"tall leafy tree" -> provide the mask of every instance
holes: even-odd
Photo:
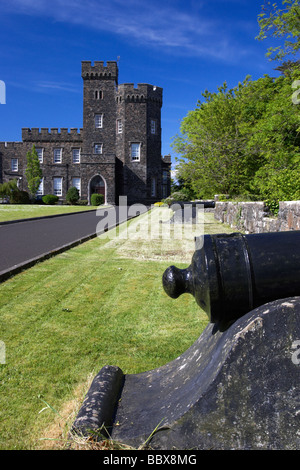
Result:
[[[241,94],[243,88],[248,86],[250,77],[246,77],[245,81],[233,89],[228,89],[226,82],[214,94],[207,91],[203,92],[204,102],[199,101],[195,110],[191,112],[183,119],[179,135],[175,137],[173,144],[174,150],[182,156],[178,159],[180,176],[190,184],[199,197],[210,197],[217,193],[223,193],[236,194],[247,191],[249,178],[253,175],[255,168],[251,168],[249,161],[252,157],[248,150],[248,134],[251,130],[241,126],[242,101],[236,97]]]
[[[253,129],[253,133],[250,140],[249,145],[255,145],[259,146],[259,154],[261,158],[261,165],[251,182],[252,190],[257,193],[272,206],[276,209],[280,200],[292,200],[299,199],[300,195],[300,129],[299,106],[294,103],[292,99],[292,82],[300,79],[300,71],[297,67],[291,76],[282,76],[274,80],[273,88],[273,92],[268,102],[263,116],[256,124]]]
[[[267,75],[255,81],[248,77],[236,87],[229,90],[225,82],[215,93],[203,92],[204,102],[199,101],[195,110],[189,112],[182,122],[179,135],[174,138],[173,146],[179,155],[178,173],[187,186],[191,187],[198,197],[212,196],[216,193],[227,193],[232,196],[238,194],[250,194],[266,201],[274,208],[280,200],[300,198],[300,143],[299,92],[294,89],[300,86],[300,61],[283,62],[277,69],[283,73],[276,79]],[[269,49],[267,54],[271,60],[282,60],[291,55],[296,56],[300,48],[300,0],[282,0],[282,8],[266,0],[259,18],[260,32],[258,39],[262,40],[269,36],[283,40],[280,46]]]
[[[282,4],[279,8],[277,4],[265,0],[261,13],[258,18],[258,22],[260,27],[260,31],[257,37],[258,40],[263,40],[267,38],[275,38],[280,40],[281,44],[276,47],[270,47],[267,52],[267,56],[271,60],[282,60],[288,56],[295,56],[298,52],[300,48],[300,4],[299,0],[282,0]]]
[[[292,83],[300,77],[300,71],[296,67],[291,76],[283,75],[275,79],[267,75],[255,81],[248,77],[231,91],[224,85],[218,89],[217,93],[204,92],[205,102],[200,104],[183,119],[179,135],[173,140],[173,145],[179,156],[179,174],[195,191],[198,197],[212,196],[217,193],[227,193],[232,196],[239,194],[249,194],[264,199],[278,201],[284,194],[284,198],[296,198],[299,179],[295,177],[300,165],[300,130],[299,107],[294,104],[292,98]],[[280,181],[284,187],[284,191],[279,192]]]
[[[41,170],[37,152],[34,144],[32,150],[27,152],[27,164],[25,172],[29,192],[32,198],[34,198],[36,194],[40,184],[42,177],[42,170]]]

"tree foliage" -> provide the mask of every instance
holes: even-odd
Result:
[[[295,105],[292,99],[293,91],[292,84],[300,78],[300,68],[295,68],[291,74],[281,76],[275,79],[267,75],[255,81],[248,77],[235,88],[229,90],[225,82],[215,93],[203,92],[204,102],[199,101],[195,110],[189,112],[182,122],[179,135],[174,138],[173,146],[178,154],[178,176],[195,191],[197,197],[211,197],[218,193],[226,193],[230,195],[246,194],[270,200],[282,197],[299,197],[299,179],[294,176],[299,173],[300,155],[299,149],[300,141],[300,129],[299,106]],[[284,191],[274,191],[282,183],[285,187]]]
[[[226,82],[213,93],[206,90],[202,95],[205,101],[198,101],[196,109],[188,113],[181,123],[180,132],[173,140],[173,146],[178,155],[177,177],[184,182],[184,186],[198,197],[212,197],[217,193],[234,195],[246,195],[251,198],[266,200],[271,208],[278,207],[278,200],[300,199],[300,60],[288,60],[276,68],[282,73],[279,77],[273,78],[267,75],[255,81],[248,76],[233,89],[228,89]],[[267,55],[270,59],[281,61],[292,53],[294,57],[300,48],[300,0],[282,0],[282,8],[266,0],[258,19],[260,31],[257,39],[262,40],[269,37],[282,39],[281,45],[269,48]]]
[[[67,202],[72,205],[74,205],[78,202],[80,195],[79,197],[79,192],[77,188],[75,187],[70,187],[68,191],[66,197]]]
[[[1,198],[5,197],[9,197],[11,196],[13,192],[18,190],[17,181],[17,179],[14,179],[7,182],[0,184],[0,196]]]
[[[279,8],[277,4],[265,0],[261,13],[258,18],[258,22],[260,27],[260,31],[257,37],[258,40],[263,40],[267,38],[275,38],[284,41],[281,45],[269,48],[266,55],[271,60],[282,60],[286,57],[292,55],[294,56],[300,49],[300,5],[299,0],[282,0],[282,8]]]
[[[33,144],[32,150],[27,152],[27,164],[25,172],[29,192],[32,198],[34,198],[38,190],[41,181],[42,175],[42,170],[41,170],[37,152]]]

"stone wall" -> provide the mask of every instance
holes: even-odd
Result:
[[[273,218],[269,216],[267,209],[264,202],[222,202],[216,201],[215,206],[215,218],[223,223],[226,223],[240,231],[247,233],[257,233],[279,231],[300,230],[300,201],[284,201],[279,203],[279,211],[278,216]]]

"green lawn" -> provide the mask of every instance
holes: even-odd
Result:
[[[97,209],[93,206],[87,206],[49,205],[34,205],[36,204],[28,205],[0,204],[0,222],[21,219],[44,216],[55,215],[60,214],[71,213],[81,211]]]
[[[30,269],[19,274],[0,285],[0,340],[5,346],[5,364],[0,364],[0,449],[39,449],[51,445],[58,446],[58,439],[65,435],[66,428],[72,424],[92,379],[105,364],[117,365],[126,373],[137,373],[155,368],[170,361],[186,350],[198,337],[207,324],[207,317],[200,309],[191,295],[186,294],[174,301],[164,293],[161,280],[164,270],[171,264],[186,268],[190,263],[194,248],[194,234],[187,229],[182,239],[178,239],[179,227],[171,227],[171,239],[161,239],[158,234],[162,227],[160,210],[155,208],[150,222],[147,226],[148,213],[121,226],[120,231],[130,228],[130,237],[110,239],[96,238],[53,258],[38,264]],[[213,214],[205,214],[205,233],[228,232],[232,230],[214,221]],[[153,237],[147,237],[147,227],[153,229]],[[163,216],[170,217],[170,211],[164,207]]]

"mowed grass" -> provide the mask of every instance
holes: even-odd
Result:
[[[35,217],[48,216],[54,215],[71,213],[88,210],[94,210],[98,208],[91,206],[87,206],[49,205],[34,205],[36,204],[28,205],[0,204],[0,222],[7,221],[23,219],[31,218]]]
[[[179,227],[171,226],[171,238],[164,240],[159,236],[161,212],[154,210],[151,223],[147,225],[147,214],[121,226],[118,238],[96,238],[21,273],[0,285],[0,340],[5,344],[5,364],[0,364],[0,449],[32,449],[57,448],[66,431],[74,420],[92,379],[105,364],[119,366],[126,374],[133,374],[158,367],[172,360],[185,351],[199,336],[207,324],[207,317],[200,309],[191,295],[185,294],[176,300],[169,298],[164,292],[162,285],[162,274],[171,263],[183,268],[190,264],[194,246],[193,234],[187,230],[182,238],[178,239]],[[232,231],[214,221],[213,214],[206,214],[204,228],[207,233]],[[152,239],[147,236],[149,226],[156,227],[157,233]],[[130,236],[121,238],[122,230],[129,230]],[[163,215],[170,217],[169,209],[164,209]]]

